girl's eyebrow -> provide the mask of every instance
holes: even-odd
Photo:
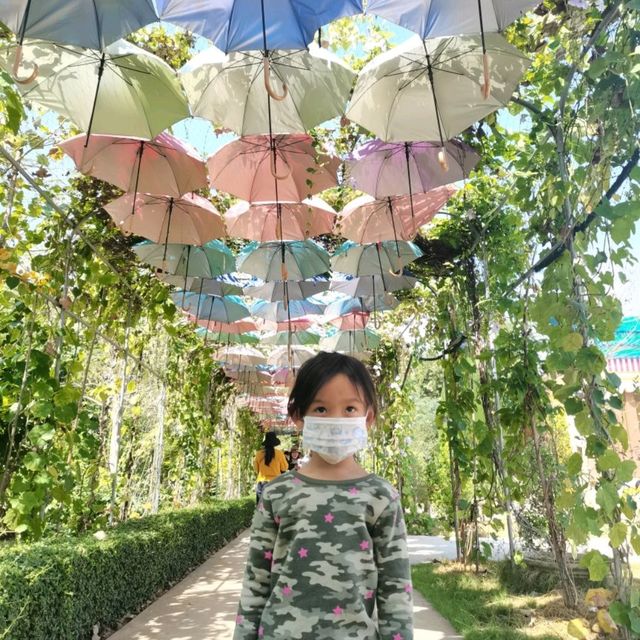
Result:
[[[344,401],[344,402],[353,403],[363,403],[362,399],[356,398],[349,398],[345,400]],[[320,399],[316,399],[310,404],[326,404],[325,400]]]

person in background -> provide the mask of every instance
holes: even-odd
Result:
[[[289,466],[283,450],[274,448],[280,445],[280,441],[274,432],[267,432],[265,436],[262,447],[256,454],[253,463],[254,469],[257,475],[256,486],[256,504],[259,503],[264,487],[267,483],[288,470]]]
[[[289,461],[288,470],[291,470],[299,468],[301,459],[300,452],[297,444],[293,444],[291,448],[289,456]]]

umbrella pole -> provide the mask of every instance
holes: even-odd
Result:
[[[395,223],[394,214],[392,204],[391,197],[388,197],[388,203],[391,220],[393,229],[395,245],[398,258],[399,271],[393,274],[400,275],[402,271],[401,256],[400,252],[399,245]]]
[[[410,157],[409,147],[409,143],[405,142],[404,144],[407,169],[407,173],[409,192],[412,224],[414,224],[414,233],[416,232],[415,225],[414,207],[413,196],[412,184],[410,170],[410,162],[409,155]]]
[[[200,286],[198,296],[198,301],[195,318],[194,319],[194,326],[197,325],[198,318],[199,316],[200,306],[202,295],[204,280],[204,278],[200,278]],[[212,305],[210,306],[213,306],[213,302],[212,300]]]
[[[441,148],[438,154],[438,161],[443,171],[447,172],[449,168],[447,161],[440,115],[435,89],[433,70],[430,57],[426,49],[426,45],[423,40],[423,45],[426,57],[429,81],[431,88],[438,129]]]
[[[261,11],[263,35],[263,45],[264,49],[263,54],[263,67],[265,88],[269,96],[278,101],[284,100],[288,94],[288,86],[283,82],[283,94],[277,94],[271,86],[270,81],[270,66],[269,51],[267,46],[266,29],[266,22],[264,0],[261,0]]]
[[[374,326],[377,330],[378,324],[376,310],[376,301],[375,280],[375,276],[372,275],[372,281],[373,303],[374,322]]]
[[[170,229],[171,223],[172,213],[174,202],[173,196],[171,197],[169,203],[168,219],[167,226],[167,230],[165,238],[163,258],[162,263],[162,267],[163,271],[166,271],[166,258],[169,236]]]
[[[184,308],[184,304],[186,295],[187,284],[187,280],[189,273],[189,265],[190,259],[191,245],[188,245],[187,252],[187,258],[185,272],[185,280],[182,299],[182,305]]]
[[[137,152],[138,164],[134,189],[133,196],[132,210],[131,215],[133,216],[135,213],[135,206],[137,197],[141,167],[142,159],[144,148],[145,141],[141,141]]]
[[[482,94],[485,101],[489,97],[491,90],[489,63],[489,59],[486,47],[485,35],[483,23],[483,18],[481,0],[478,0],[478,10],[480,27],[480,31],[483,54],[483,68],[484,82],[482,86]]]
[[[88,146],[96,110],[100,87],[106,61],[106,54],[103,52],[101,56],[100,63],[98,70],[98,79],[90,119],[85,141],[84,148]]]
[[[205,347],[207,346],[210,330],[209,325],[210,325],[213,307],[213,305],[212,304],[210,310],[209,315],[207,321],[206,331],[205,338]],[[197,318],[196,321],[197,323]]]

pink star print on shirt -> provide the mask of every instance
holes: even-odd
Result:
[[[244,616],[240,614],[236,616],[236,624],[242,624],[244,620]]]
[[[300,558],[306,558],[309,550],[303,547],[299,549],[298,554]]]
[[[282,589],[282,594],[285,596],[287,596],[291,595],[292,591],[292,589],[289,585],[285,585]]]
[[[262,626],[260,626],[258,630],[258,637],[263,637],[264,635],[264,627]]]
[[[403,640],[403,638],[401,634],[400,633],[397,633],[393,636],[393,640]]]
[[[362,551],[369,549],[369,542],[365,540],[363,540],[359,545]]]
[[[333,609],[333,613],[337,616],[341,615],[343,613],[343,609],[339,606],[337,606]]]
[[[271,560],[273,556],[272,551],[265,551],[264,554],[264,558],[268,560]]]
[[[359,493],[359,491],[356,487],[352,487],[349,489],[349,493],[352,495],[355,495]]]
[[[334,518],[334,515],[331,513],[329,513],[324,516],[325,523],[332,523]]]
[[[370,590],[366,592],[365,599],[371,599],[374,597],[374,593],[376,593],[372,590]]]
[[[404,589],[406,593],[411,593],[412,591],[412,586],[411,584],[407,584]]]

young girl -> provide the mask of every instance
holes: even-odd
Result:
[[[311,458],[301,471],[290,471],[271,481],[265,488],[252,524],[250,548],[233,640],[413,640],[412,590],[403,513],[398,494],[388,482],[362,468],[352,455],[366,447],[368,429],[376,417],[376,399],[372,381],[364,365],[354,358],[336,353],[321,352],[301,367],[289,398],[288,413],[303,432],[303,448],[311,450]],[[374,615],[374,604],[377,609],[377,623]]]

